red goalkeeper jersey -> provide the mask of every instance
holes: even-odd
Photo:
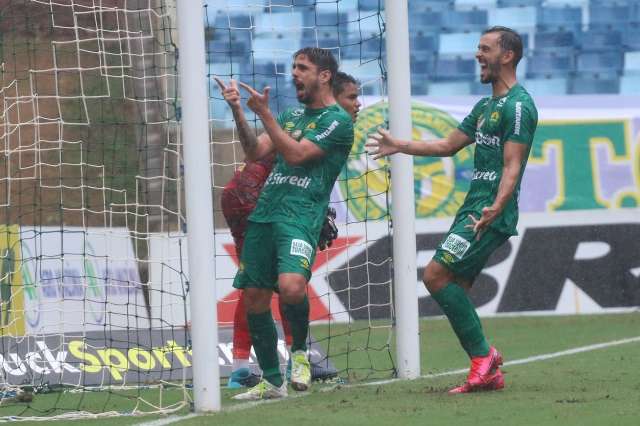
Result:
[[[241,251],[242,242],[246,229],[248,216],[254,210],[261,191],[267,178],[271,172],[275,161],[275,154],[273,154],[261,159],[247,162],[244,167],[236,171],[233,177],[224,188],[221,197],[222,212],[226,220],[237,246],[238,251]]]

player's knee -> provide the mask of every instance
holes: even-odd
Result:
[[[423,282],[430,294],[438,291],[444,287],[450,280],[450,272],[445,268],[437,262],[431,261],[424,270],[423,277]]]
[[[244,298],[245,309],[248,314],[256,314],[263,313],[270,309],[270,307],[272,292],[263,289],[253,288],[249,288],[244,290],[245,291]]]

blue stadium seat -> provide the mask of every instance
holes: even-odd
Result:
[[[539,31],[551,32],[552,31],[564,31],[577,32],[581,30],[582,24],[582,9],[578,7],[561,7],[557,8],[547,7],[541,7],[538,12],[538,22],[537,27]]]
[[[411,69],[412,79],[413,81],[414,76],[419,80],[428,80],[433,73],[434,73],[436,58],[434,54],[423,54],[421,55],[411,55],[410,65]]]
[[[526,74],[527,78],[532,79],[559,77],[565,77],[572,73],[574,66],[572,56],[566,55],[557,55],[546,53],[537,53],[535,52],[527,58],[527,70]]]
[[[488,20],[486,10],[480,10],[460,11],[450,10],[442,13],[442,30],[448,32],[480,32],[486,29]]]
[[[621,78],[620,83],[620,95],[640,95],[640,75],[626,75]]]
[[[521,7],[532,6],[536,7],[542,5],[542,0],[497,0],[497,7]]]
[[[452,10],[454,7],[454,0],[409,0],[408,5],[409,13],[410,15],[417,12],[427,12],[431,13],[436,12],[442,12]]]
[[[461,33],[441,34],[439,41],[439,53],[442,55],[473,55],[477,50],[478,41],[482,35],[478,32],[473,32],[471,33]]]
[[[497,0],[455,0],[455,10],[475,10],[477,9],[482,10],[489,10],[495,8]]]
[[[588,75],[597,76],[601,78],[612,78],[621,74],[623,66],[623,54],[619,51],[613,51],[605,52],[587,52],[579,53],[576,58],[576,70],[584,76]]]
[[[411,53],[422,52],[437,52],[439,44],[439,39],[437,34],[425,34],[421,32],[410,36],[410,49]]]
[[[535,28],[537,20],[537,7],[510,7],[506,8],[498,8],[488,11],[488,26],[505,25],[516,30],[529,30]]]
[[[605,2],[591,2],[589,9],[589,14],[590,18],[589,27],[593,29],[608,30],[606,29],[624,28],[632,20],[634,13],[634,7],[627,4],[605,4]]]
[[[622,35],[622,45],[625,50],[634,51],[640,51],[640,29],[629,29],[624,31]]]
[[[412,78],[411,83],[411,94],[414,96],[426,95],[428,91],[428,80],[421,78],[416,79]]]
[[[543,79],[526,79],[521,82],[524,88],[533,96],[564,95],[567,93],[567,79],[562,77],[557,78]]]
[[[256,30],[258,31],[273,30],[284,31],[290,28],[300,30],[303,26],[303,21],[304,15],[300,12],[293,12],[289,9],[284,9],[288,13],[263,13],[255,16],[253,22]]]
[[[553,52],[559,55],[568,55],[573,52],[577,43],[574,36],[574,33],[565,31],[551,32],[539,32],[541,31],[535,33],[535,50],[538,52]]]
[[[443,58],[441,57],[437,59],[434,79],[437,81],[447,81],[466,80],[470,81],[474,79],[475,73],[476,61],[473,59],[449,58]]]
[[[384,0],[357,0],[358,11],[359,10],[378,10],[379,7],[383,9],[384,9]]]
[[[633,52],[626,52],[624,59],[624,74],[627,75],[633,74],[640,75],[640,51]]]
[[[442,27],[442,14],[438,12],[415,12],[409,14],[409,30],[412,32],[417,32],[421,31],[424,33],[437,33],[441,31]]]
[[[428,96],[448,96],[463,95],[467,95],[471,94],[471,83],[467,81],[461,82],[436,82],[428,84]]]
[[[339,23],[347,23],[349,19],[348,17],[348,13],[328,12],[312,12],[313,13],[308,13],[304,15],[304,25],[308,27],[322,27],[326,26],[335,27],[339,25]]]
[[[622,47],[622,37],[620,32],[613,30],[609,30],[605,31],[597,29],[590,29],[590,30],[580,33],[579,38],[580,47],[584,50],[594,51],[601,50],[620,50]]]
[[[617,94],[620,90],[620,82],[618,78],[609,78],[605,79],[584,77],[576,77],[570,80],[568,94]]]

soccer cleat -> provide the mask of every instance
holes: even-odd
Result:
[[[494,373],[486,384],[479,386],[474,386],[466,382],[459,386],[452,389],[447,393],[451,394],[456,394],[476,392],[487,391],[493,391],[503,389],[505,385],[504,382],[504,376],[501,370],[497,368]]]
[[[250,372],[249,368],[240,368],[233,371],[230,376],[227,384],[227,388],[232,389],[238,389],[244,387],[253,387],[260,382],[260,377]]]
[[[305,351],[297,351],[290,355],[292,360],[291,379],[291,385],[295,391],[306,391],[310,387],[311,377],[311,373],[310,364],[307,358]]]
[[[499,367],[503,363],[502,356],[492,345],[487,356],[483,356],[473,357],[471,360],[471,367],[466,382],[473,387],[478,387],[486,385],[492,380],[494,375]]]
[[[286,381],[279,388],[264,379],[262,379],[258,384],[250,389],[246,392],[233,396],[232,399],[239,400],[255,400],[278,399],[288,397]]]

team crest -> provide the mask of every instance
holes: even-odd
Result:
[[[491,113],[490,121],[493,122],[494,122],[498,121],[500,117],[500,113],[497,111],[495,111]]]

